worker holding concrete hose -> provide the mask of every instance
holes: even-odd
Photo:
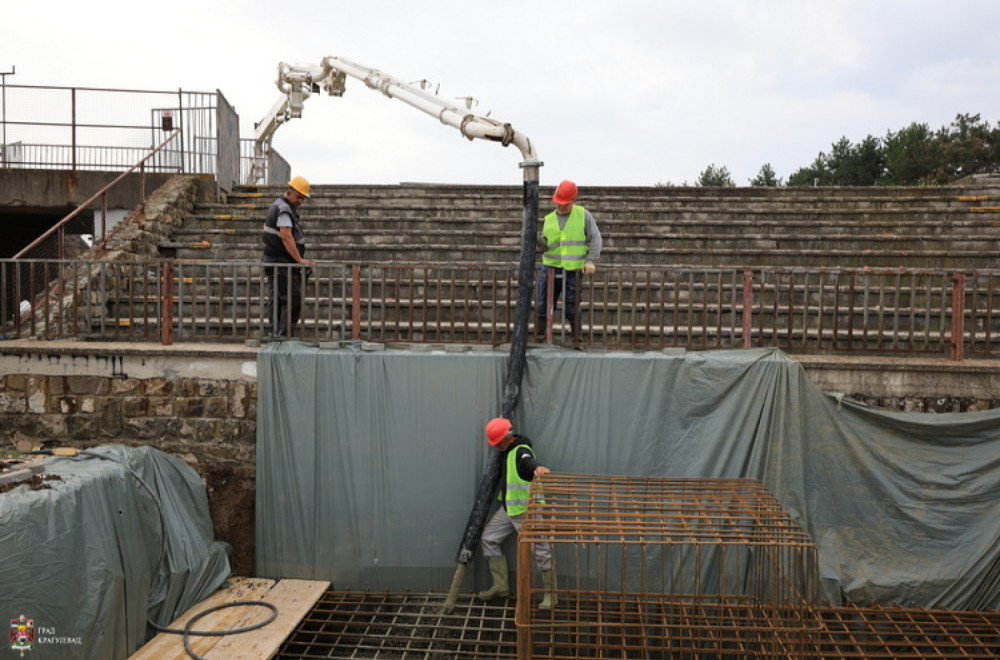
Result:
[[[480,543],[483,554],[487,560],[492,582],[490,589],[477,593],[479,597],[487,600],[507,597],[510,593],[507,562],[501,551],[501,544],[511,533],[519,532],[524,513],[527,509],[530,483],[536,477],[549,473],[549,469],[539,463],[535,457],[530,440],[525,436],[512,433],[512,423],[504,418],[495,418],[486,425],[485,432],[489,444],[503,452],[501,474],[498,496],[501,505],[484,528]],[[551,547],[546,543],[536,543],[533,548],[536,565],[542,575],[545,593],[539,609],[551,609],[556,603]]]
[[[592,275],[596,270],[595,262],[599,259],[603,244],[601,234],[592,214],[583,207],[574,203],[579,192],[575,182],[564,180],[558,186],[551,200],[557,205],[554,211],[545,216],[541,234],[538,239],[538,248],[543,252],[542,263],[537,284],[536,309],[536,337],[539,342],[545,342],[546,325],[548,312],[547,280],[549,271],[554,271],[555,287],[552,304],[554,308],[565,288],[565,316],[569,324],[574,347],[580,348],[582,312],[580,301],[582,290],[581,274]]]
[[[304,235],[297,210],[304,200],[309,197],[310,184],[303,176],[292,178],[288,183],[288,188],[284,195],[273,202],[267,213],[263,229],[263,239],[264,245],[263,262],[274,264],[296,264],[307,267],[312,266],[314,262],[304,259],[305,247]],[[304,269],[283,266],[266,269],[268,291],[267,296],[267,308],[272,337],[284,337],[294,330],[300,313],[304,274]]]

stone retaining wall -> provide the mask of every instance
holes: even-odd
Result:
[[[256,384],[192,378],[153,378],[147,379],[89,376],[59,376],[8,374],[0,376],[0,416],[5,440],[29,439],[43,443],[48,441],[111,442],[124,438],[140,441],[160,441],[167,438],[179,443],[178,449],[199,448],[188,460],[215,458],[245,460],[252,457],[256,428]]]
[[[108,444],[155,447],[185,460],[200,474],[206,485],[216,537],[233,545],[235,572],[242,575],[254,575],[254,541],[257,392],[256,374],[241,353],[222,359],[214,354],[177,352],[176,357],[166,356],[157,346],[147,347],[140,357],[111,348],[81,347],[68,352],[48,351],[36,343],[34,352],[12,354],[0,343],[0,453],[11,448],[23,450],[64,446],[84,448]]]

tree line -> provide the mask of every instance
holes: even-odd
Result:
[[[1000,122],[993,126],[976,114],[959,114],[952,123],[933,132],[926,123],[915,123],[879,138],[869,135],[855,144],[845,136],[832,144],[829,153],[820,152],[809,166],[799,168],[789,176],[786,183],[778,176],[770,163],[764,164],[755,177],[748,180],[750,186],[900,186],[943,185],[974,174],[1000,171]],[[702,171],[693,186],[736,186],[727,167],[711,164]],[[656,186],[674,186],[669,181]]]

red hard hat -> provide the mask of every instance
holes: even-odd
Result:
[[[497,446],[507,436],[513,426],[510,421],[504,418],[494,418],[485,426],[485,433],[489,443],[492,446]]]
[[[576,184],[568,180],[563,180],[558,186],[553,196],[552,201],[558,205],[563,205],[571,203],[576,199],[578,192]]]

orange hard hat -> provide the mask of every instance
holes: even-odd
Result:
[[[563,205],[571,203],[576,199],[578,192],[577,186],[574,182],[567,180],[563,180],[558,186],[551,200],[558,205]]]
[[[485,426],[485,433],[490,445],[495,446],[499,445],[502,440],[506,438],[512,427],[511,422],[504,418],[494,418]]]

